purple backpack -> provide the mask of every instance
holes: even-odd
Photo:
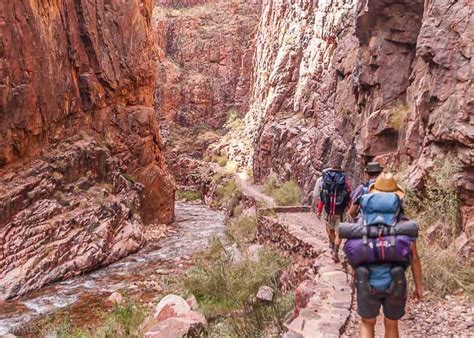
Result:
[[[370,193],[361,196],[360,206],[362,210],[363,218],[363,224],[368,227],[373,227],[378,228],[378,238],[368,238],[368,231],[360,238],[356,238],[347,240],[344,245],[344,250],[349,262],[353,266],[375,263],[393,263],[397,265],[407,266],[411,264],[411,255],[413,239],[407,236],[393,234],[386,236],[383,235],[385,227],[394,228],[398,224],[400,225],[401,200],[395,193]]]
[[[345,242],[343,250],[346,255],[349,262],[352,266],[357,266],[365,264],[389,262],[404,266],[409,266],[411,263],[411,254],[413,239],[407,236],[401,235],[389,236],[373,238],[368,238],[366,244],[364,244],[365,239],[350,239]]]

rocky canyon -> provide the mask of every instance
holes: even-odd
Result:
[[[452,153],[459,161],[457,184],[464,210],[464,228],[472,229],[473,185],[473,69],[473,4],[469,1],[392,1],[386,0],[336,1],[264,1],[257,31],[249,109],[245,117],[246,135],[251,135],[253,147],[248,152],[248,161],[252,164],[256,180],[264,180],[274,172],[282,178],[289,175],[309,192],[314,183],[315,173],[332,164],[343,164],[357,182],[361,178],[364,163],[374,159],[396,170],[407,165],[411,186],[421,189],[425,178],[429,175],[435,157]]]
[[[406,189],[422,195],[436,170],[438,161],[453,161],[455,193],[459,198],[459,227],[455,239],[465,257],[471,258],[474,232],[474,2],[468,0],[62,0],[6,0],[0,6],[0,302],[25,296],[51,283],[85,275],[141,250],[146,259],[158,259],[147,251],[147,234],[164,226],[198,232],[201,226],[223,231],[224,216],[214,210],[198,217],[200,222],[181,226],[208,207],[181,206],[186,218],[175,221],[175,192],[193,192],[215,210],[220,180],[231,181],[243,174],[259,186],[270,180],[295,182],[302,192],[300,204],[305,206],[319,174],[326,167],[342,164],[354,185],[363,181],[365,163],[376,160],[388,170],[403,175]],[[208,241],[204,232],[192,246],[192,236],[184,236],[191,256]],[[264,204],[233,194],[228,200],[235,198],[254,211]],[[179,265],[179,235],[168,240],[176,257],[171,265]],[[266,237],[272,237],[272,221],[266,220]],[[159,262],[155,260],[146,273],[159,271]],[[254,186],[239,188],[252,196]],[[317,257],[322,249],[313,248],[311,259]]]
[[[171,222],[173,218],[173,199],[174,183],[165,163],[158,125],[153,108],[156,79],[157,48],[151,24],[152,5],[150,1],[23,1],[1,2],[0,85],[0,173],[0,300],[22,294],[55,280],[79,274],[109,263],[139,249],[142,243],[145,224],[149,222]]]

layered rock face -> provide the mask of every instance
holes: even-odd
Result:
[[[66,2],[21,0],[2,2],[2,40],[0,44],[0,211],[0,298],[8,298],[39,287],[48,282],[78,274],[111,262],[140,248],[145,221],[170,222],[173,218],[173,198],[174,182],[165,165],[157,121],[152,107],[156,82],[156,50],[151,24],[152,2],[145,0],[95,2],[83,1]]]
[[[199,189],[206,186],[209,173],[206,163],[200,162],[209,145],[219,139],[223,126],[230,116],[241,116],[247,111],[252,69],[252,58],[254,51],[254,39],[260,7],[260,0],[246,1],[228,1],[210,0],[206,1],[160,0],[156,4],[153,16],[159,48],[158,83],[155,108],[162,124],[161,128],[166,144],[167,159],[178,184]]]
[[[250,155],[256,178],[262,181],[272,173],[297,180],[308,192],[314,183],[314,174],[326,166],[342,162],[356,180],[361,178],[361,169],[366,161],[377,159],[387,166],[409,165],[413,184],[420,186],[423,177],[432,166],[434,157],[452,153],[460,160],[458,183],[462,203],[468,208],[472,203],[473,185],[473,125],[472,80],[473,8],[469,1],[450,1],[446,0],[422,1],[369,0],[364,2],[352,1],[338,1],[324,2],[302,1],[291,5],[283,1],[264,1],[258,30],[253,75],[254,79],[249,111],[246,117],[247,134],[252,135],[255,149]]]
[[[165,119],[186,127],[202,125],[217,129],[226,121],[229,111],[244,112],[247,106],[247,96],[249,89],[253,50],[253,39],[255,27],[258,20],[259,1],[242,3],[238,2],[208,1],[177,1],[159,1],[154,12],[154,19],[157,31],[157,39],[161,51],[158,75],[158,87],[156,99],[156,109]]]

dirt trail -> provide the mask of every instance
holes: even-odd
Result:
[[[271,208],[277,206],[275,202],[271,196],[269,196],[262,192],[262,186],[252,184],[248,179],[245,173],[237,173],[235,176],[236,180],[240,187],[242,192],[247,195],[254,198],[255,200],[263,202],[266,206]]]
[[[267,226],[267,236],[279,236],[287,241],[286,245],[290,247],[297,245],[319,253],[315,265],[317,272],[315,294],[300,314],[288,327],[290,332],[298,336],[308,337],[329,336],[334,333],[343,337],[351,337],[358,336],[358,329],[360,318],[357,313],[348,284],[347,275],[340,264],[336,264],[331,260],[324,223],[316,218],[313,213],[303,212],[291,212],[287,213],[278,213],[276,218]],[[399,324],[400,336],[460,335],[465,336],[474,336],[474,305],[464,296],[460,295],[441,300],[437,299],[427,300],[423,303],[415,303],[410,299],[407,306],[407,312]],[[272,207],[277,206],[272,198],[261,191],[261,187],[251,184],[243,174],[238,174],[236,179],[240,186],[243,193]],[[376,337],[384,336],[383,315],[379,315],[376,327]],[[287,235],[283,237],[277,233],[284,231]]]
[[[335,264],[331,258],[324,223],[313,214],[308,212],[297,212],[299,208],[278,209],[277,217],[265,217],[259,221],[259,228],[261,236],[275,242],[283,242],[281,246],[290,251],[296,250],[304,254],[308,254],[312,257],[316,257],[314,265],[316,272],[314,279],[315,288],[307,300],[307,304],[299,310],[299,315],[287,325],[287,331],[283,337],[319,337],[338,336],[345,326],[350,316],[352,293],[348,283],[347,276],[341,264]],[[242,175],[238,175],[237,180],[243,193],[263,202],[267,205],[274,207],[277,205],[272,198],[262,193],[261,188],[252,184]]]

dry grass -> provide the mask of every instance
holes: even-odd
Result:
[[[277,205],[282,206],[286,206],[295,205],[299,203],[301,199],[301,190],[297,184],[293,181],[286,182],[280,187],[275,190],[271,194]]]
[[[45,326],[42,332],[42,336],[52,336],[60,338],[84,338],[95,337],[100,338],[119,337],[134,338],[142,337],[143,335],[139,328],[145,318],[147,313],[144,307],[126,297],[126,299],[123,304],[116,304],[110,312],[105,312],[98,315],[102,318],[103,324],[91,331],[79,328],[75,326],[68,315],[55,319]]]
[[[437,159],[430,176],[426,179],[424,191],[416,193],[408,189],[404,204],[405,210],[409,216],[415,219],[420,224],[421,235],[417,242],[421,259],[424,283],[425,288],[437,296],[443,296],[461,288],[470,293],[474,293],[474,273],[469,260],[462,257],[458,254],[453,244],[443,249],[443,242],[452,243],[460,231],[460,204],[457,193],[455,174],[458,170],[457,161],[453,156],[448,156],[444,159]],[[441,223],[439,238],[428,240],[425,235],[425,230],[435,223]]]
[[[227,232],[228,237],[234,242],[241,243],[251,242],[255,240],[257,232],[257,220],[255,216],[251,216],[242,214],[231,221],[228,227]],[[234,212],[234,216],[238,216]]]
[[[229,202],[232,198],[241,196],[241,192],[235,180],[233,179],[230,180],[226,182],[217,189],[217,194],[216,198],[213,203],[215,207],[223,206],[224,205]]]
[[[408,113],[408,107],[406,103],[404,102],[397,102],[391,110],[390,112],[389,123],[390,127],[398,131],[401,130],[405,123]]]
[[[278,180],[276,176],[273,175],[268,178],[268,179],[264,184],[262,190],[265,194],[271,195],[274,191],[280,187],[281,185]]]
[[[218,156],[215,158],[215,162],[221,167],[225,167],[227,165],[228,159],[226,157],[222,156]]]
[[[244,310],[261,285],[267,285],[277,290],[279,272],[290,264],[288,260],[274,252],[265,250],[261,254],[259,260],[255,261],[245,258],[238,263],[233,263],[233,259],[219,240],[214,240],[208,250],[201,254],[195,268],[191,269],[182,279],[183,286],[188,292],[195,295],[199,302],[201,309],[208,318],[213,318],[221,316],[227,316],[238,311]]]

